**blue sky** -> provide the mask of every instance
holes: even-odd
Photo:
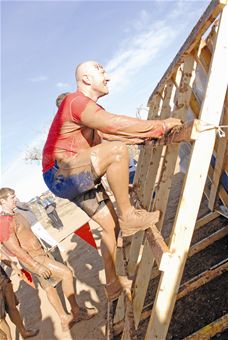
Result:
[[[137,108],[141,106],[146,107],[148,98],[156,85],[203,12],[210,1],[49,1],[1,1],[1,53],[2,57],[1,70],[1,186],[9,186],[15,188],[19,199],[27,200],[47,189],[42,179],[41,166],[39,162],[28,163],[24,159],[26,150],[34,146],[42,146],[50,122],[56,111],[55,100],[60,93],[75,90],[74,70],[77,64],[86,60],[95,60],[104,65],[111,77],[110,88],[110,94],[104,98],[100,102],[106,109],[112,112],[135,116]]]

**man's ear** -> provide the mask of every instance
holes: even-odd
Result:
[[[0,199],[0,205],[2,205],[3,204],[5,200],[4,199]]]
[[[86,75],[83,75],[82,79],[83,83],[85,83],[87,85],[91,85],[91,81],[90,76]]]

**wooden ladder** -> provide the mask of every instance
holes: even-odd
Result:
[[[227,270],[227,262],[220,263],[211,269],[210,273],[204,273],[193,280],[180,287],[183,272],[187,258],[228,234],[226,227],[211,236],[191,247],[193,232],[219,216],[221,214],[227,217],[228,199],[226,183],[221,181],[223,175],[227,176],[228,170],[228,129],[224,127],[225,137],[218,128],[219,125],[228,126],[228,94],[227,90],[228,70],[228,10],[227,1],[214,0],[209,5],[151,95],[148,102],[149,110],[148,119],[163,119],[171,116],[179,118],[185,122],[183,128],[174,131],[160,140],[147,142],[140,152],[134,183],[134,188],[137,195],[138,205],[150,211],[159,209],[162,214],[159,222],[144,232],[140,232],[125,241],[118,247],[117,252],[119,263],[124,260],[125,266],[121,273],[132,280],[132,286],[119,299],[109,319],[112,324],[110,329],[115,330],[118,325],[123,324],[122,339],[136,339],[136,333],[140,320],[150,317],[145,337],[146,340],[157,339],[161,340],[166,338],[176,300],[187,294],[191,290]],[[168,237],[163,232],[166,214],[170,207],[169,199],[171,187],[175,184],[174,180],[179,157],[180,148],[185,145],[189,150],[189,161],[183,181],[181,193],[178,197],[177,205]],[[145,299],[151,279],[160,276],[155,298],[151,303],[149,311],[144,310]],[[207,328],[207,332],[211,332],[210,336],[228,327],[228,316],[225,315]],[[198,215],[203,194],[207,197],[207,210],[203,216]],[[187,118],[190,111],[194,118],[189,122]],[[113,338],[113,333],[109,331],[108,338]],[[200,88],[199,81],[201,76],[203,80]]]

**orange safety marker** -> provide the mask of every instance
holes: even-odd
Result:
[[[74,233],[90,245],[96,249],[97,249],[97,247],[92,233],[90,227],[89,223],[88,222],[82,226],[78,229],[74,231]]]

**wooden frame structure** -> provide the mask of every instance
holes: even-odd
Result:
[[[227,89],[228,71],[228,8],[226,0],[213,0],[209,5],[149,98],[149,119],[162,119],[171,116],[181,118],[185,123],[183,128],[179,131],[174,131],[168,136],[158,141],[149,142],[141,149],[134,182],[134,186],[139,205],[151,211],[159,209],[163,214],[156,226],[152,226],[144,232],[137,233],[130,241],[125,241],[118,249],[118,253],[120,274],[132,279],[132,286],[119,299],[115,307],[109,305],[108,309],[112,308],[112,317],[108,319],[112,324],[109,329],[116,329],[122,322],[123,326],[122,340],[136,339],[136,330],[141,320],[150,317],[145,337],[148,340],[166,338],[176,300],[187,294],[192,290],[220,275],[227,269],[227,262],[216,265],[207,272],[180,286],[182,276],[187,258],[221,238],[227,235],[227,227],[221,230],[191,247],[191,242],[194,230],[198,229],[222,214],[226,216],[226,210],[228,206],[228,196],[226,186],[221,183],[221,176],[228,173],[228,137],[227,128],[225,136],[218,135],[218,126],[228,125],[228,93]],[[187,142],[190,150],[188,167],[184,179],[171,231],[168,238],[164,240],[162,236],[165,217],[168,206],[170,191],[178,158],[180,142]],[[160,274],[160,278],[152,308],[148,311],[144,311],[144,302],[150,280]],[[228,327],[228,316],[224,316],[209,326],[212,335]],[[208,211],[202,216],[198,216],[200,205],[204,193],[208,200]],[[199,91],[197,87],[198,76],[203,73],[204,81],[203,91]],[[187,122],[187,114],[190,109],[195,119],[191,122]],[[108,339],[112,339],[113,333],[108,331]],[[215,159],[215,164],[211,165],[212,155]],[[193,334],[189,339],[196,339],[197,335]],[[200,334],[206,334],[206,330],[202,329]]]

